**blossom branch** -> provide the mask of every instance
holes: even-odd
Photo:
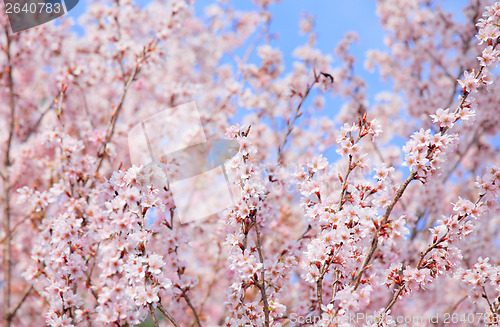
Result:
[[[424,259],[428,253],[434,249],[439,247],[441,243],[447,240],[450,230],[448,229],[440,238],[434,237],[433,243],[428,246],[421,254],[418,262],[416,266],[418,270],[425,268],[432,263]],[[397,291],[387,305],[384,311],[388,312],[396,302],[404,290],[406,286],[407,282],[403,280],[400,283],[400,285]],[[457,217],[457,223],[461,222],[471,215],[469,214],[462,214]],[[487,193],[482,193],[478,198],[475,203],[475,208],[477,208],[479,204],[482,199]]]
[[[331,303],[333,304],[335,300],[335,296],[339,288],[340,278],[340,270],[337,268],[335,268],[335,274],[334,272],[335,279],[332,286],[333,289],[332,294],[332,298],[330,302]]]
[[[0,240],[0,244],[4,243],[4,242],[12,236],[18,227],[24,223],[29,220],[31,220],[31,217],[29,216],[19,221],[12,227],[11,226],[10,232],[1,239]]]
[[[110,141],[114,133],[117,120],[120,112],[122,108],[127,94],[130,87],[135,79],[139,73],[141,69],[141,65],[146,61],[149,56],[149,53],[155,49],[156,40],[152,40],[147,47],[144,47],[141,57],[138,58],[135,66],[133,70],[130,74],[128,79],[124,86],[123,90],[118,102],[115,106],[109,122],[106,128],[106,135],[98,150],[98,156],[99,160],[97,165],[96,172],[99,171],[105,157],[105,152],[106,148]]]
[[[469,95],[471,91],[468,87],[464,86],[462,96],[458,105],[454,112],[455,115],[459,113],[461,109],[463,109],[465,102]],[[481,76],[485,67],[487,67],[485,65],[481,65],[479,69],[475,75],[474,76],[474,80],[478,80]],[[500,37],[499,36],[493,44],[492,47],[493,51],[494,50],[500,42]],[[441,135],[443,135],[449,128],[450,127],[446,126],[440,128]]]
[[[265,271],[265,266],[262,246],[261,241],[261,235],[256,219],[256,210],[253,210],[251,216],[253,222],[256,233],[257,239],[257,249],[259,256],[260,263],[262,264],[260,271],[260,276],[261,282],[257,281],[256,285],[260,289],[263,302],[263,308],[265,320],[265,326],[268,327],[270,326],[269,309],[269,304],[266,292]]]
[[[353,280],[354,290],[358,287],[365,269],[377,248],[378,244],[378,239],[381,231],[387,223],[390,215],[395,205],[401,197],[409,183],[417,177],[417,170],[414,169],[398,190],[386,211],[378,227],[372,240],[371,246],[361,266],[358,270]],[[457,114],[464,106],[466,100],[471,91],[464,87],[463,94],[454,114]],[[481,66],[477,73],[475,74],[474,79],[477,80],[481,75],[485,66]],[[446,126],[442,126],[440,129],[440,134],[444,135],[450,127]],[[433,148],[429,146],[427,157],[431,157],[432,155]],[[500,43],[500,37],[496,39],[493,49]],[[433,249],[428,249],[429,251]],[[399,292],[397,293],[399,297]]]
[[[443,242],[446,240],[449,233],[448,229],[440,238],[434,237],[433,243],[427,247],[425,251],[421,254],[420,258],[417,264],[417,269],[418,269],[422,268],[424,264],[424,260],[427,254],[437,247]],[[475,203],[475,207],[476,209],[482,199],[486,194],[487,193],[482,193],[478,198]],[[468,214],[464,214],[457,217],[457,222],[459,223],[469,216]]]
[[[194,315],[196,323],[197,323],[199,327],[203,326],[201,324],[201,322],[199,316],[188,295],[187,296],[186,288],[181,287],[180,285],[176,285],[177,288],[182,292],[182,296],[185,300],[187,304],[190,308]],[[180,280],[182,273],[183,275],[183,269],[181,270],[180,268],[176,270],[179,278]]]
[[[60,97],[54,99],[55,104],[57,105],[56,112],[57,117],[63,128],[64,128],[64,124],[62,120],[61,113],[62,115],[62,106],[64,98],[67,88],[67,84],[63,84],[62,86],[61,84],[61,89],[58,96]]]
[[[362,277],[365,270],[373,256],[378,246],[378,241],[381,230],[385,227],[389,219],[389,217],[394,207],[402,196],[407,187],[417,176],[417,173],[414,169],[407,178],[399,188],[387,209],[375,232],[374,236],[373,236],[370,248],[361,266],[358,270],[356,274],[351,283],[356,290],[359,285]]]
[[[324,314],[323,313],[323,307],[322,309],[323,301],[323,281],[324,277],[327,273],[331,264],[336,262],[334,260],[340,251],[344,243],[340,243],[339,247],[335,250],[333,249],[328,253],[329,257],[327,261],[320,267],[319,271],[320,275],[316,282],[316,293],[320,315]],[[335,276],[336,280],[332,284],[333,291],[332,292],[332,299],[330,303],[334,302],[335,294],[337,290],[340,276],[338,268],[335,268]]]
[[[490,311],[492,315],[496,315],[497,313],[494,307],[489,299],[486,289],[483,284],[481,287],[482,287],[483,293],[483,297],[486,301],[488,305]]]
[[[28,131],[24,140],[24,142],[27,142],[30,137],[34,134],[40,125],[43,119],[50,111],[52,109],[55,102],[55,97],[53,97],[52,100],[48,101],[47,102],[43,107],[41,111],[41,113],[39,117],[35,123]]]
[[[342,209],[343,205],[345,202],[345,195],[347,191],[348,183],[348,178],[350,174],[355,167],[352,163],[352,155],[349,155],[348,168],[347,172],[343,178],[341,178],[342,182],[342,189],[340,197],[340,199],[337,211],[343,210]]]
[[[314,71],[314,81],[308,85],[306,90],[304,94],[298,93],[301,97],[300,101],[296,109],[294,116],[291,121],[288,118],[287,124],[286,131],[285,135],[278,148],[278,162],[281,163],[283,158],[283,150],[293,129],[293,126],[296,120],[302,115],[301,108],[305,100],[309,94],[315,84],[319,82],[319,76]]]

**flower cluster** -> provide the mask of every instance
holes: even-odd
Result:
[[[437,133],[433,135],[430,129],[426,130],[421,129],[420,131],[416,132],[411,136],[411,140],[402,148],[405,153],[405,161],[403,165],[408,166],[411,170],[416,172],[419,178],[425,179],[429,173],[434,172],[444,163],[446,162],[446,151],[450,151],[450,148],[456,140],[456,136],[454,135]],[[450,119],[448,114],[440,112],[443,109],[439,109],[436,113],[433,118],[438,120],[445,119]]]

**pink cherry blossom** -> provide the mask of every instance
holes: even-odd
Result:
[[[349,31],[327,51],[320,47],[324,32],[316,29],[324,23],[307,14],[296,17],[298,26],[284,35],[306,34],[291,48],[279,42],[280,1],[258,0],[243,8],[224,0],[211,3],[202,15],[199,1],[153,0],[143,7],[131,0],[91,2],[77,22],[67,17],[18,33],[11,32],[7,15],[0,13],[4,33],[0,36],[0,181],[0,307],[2,326],[141,326],[151,322],[153,326],[301,326],[300,317],[310,319],[313,326],[398,326],[397,317],[473,314],[477,319],[468,325],[498,324],[500,285],[498,226],[500,222],[500,154],[498,150],[500,87],[498,64],[500,57],[500,1],[472,1],[464,7],[461,16],[436,2],[388,0],[376,2],[377,14],[385,31],[383,48],[367,50],[364,68],[381,78],[375,89],[354,52],[366,43],[364,35]],[[173,116],[145,127],[152,149],[143,149],[142,164],[134,164],[130,153],[142,147],[139,140],[127,136],[133,127],[160,112],[195,100],[206,139],[234,139],[240,150],[224,164],[224,177],[234,204],[202,220],[182,224],[179,218],[181,208],[172,177],[188,168],[166,151],[168,137],[200,138],[200,131],[177,123]],[[203,196],[192,194],[192,206],[219,203],[211,188]],[[73,31],[75,24],[84,30],[80,35]],[[352,322],[350,317],[375,317]]]

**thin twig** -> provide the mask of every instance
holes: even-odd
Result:
[[[86,284],[89,288],[96,300],[98,300],[98,295],[96,291],[92,287],[91,279],[96,263],[97,260],[95,259],[90,269],[89,270],[87,277]],[[97,245],[94,255],[94,259],[95,258],[97,258],[97,254],[99,249],[100,243],[100,241]]]
[[[7,44],[4,50],[7,56],[8,74],[7,73],[9,95],[10,115],[9,132],[7,142],[6,152],[4,160],[4,173],[2,174],[4,181],[3,185],[4,207],[4,232],[7,236],[6,243],[4,247],[4,288],[3,311],[7,313],[10,307],[11,295],[11,245],[11,229],[10,186],[10,177],[9,168],[12,164],[11,159],[11,152],[13,139],[15,128],[15,98],[13,77],[12,70],[13,70],[11,54],[11,38],[7,25],[5,28],[5,33]],[[8,315],[4,320],[3,326],[10,327],[14,315]]]
[[[404,285],[401,285],[396,292],[384,311],[384,312],[388,312],[392,307],[395,303],[401,294],[404,289]]]
[[[180,327],[172,315],[162,306],[161,302],[158,302],[158,309],[172,324],[176,327]]]
[[[11,238],[17,228],[18,227],[33,217],[29,216],[21,220],[16,223],[11,229],[7,235],[3,235],[5,236],[1,239],[0,240],[0,244],[4,243],[7,239]]]
[[[136,77],[139,72],[140,72],[142,63],[147,59],[149,52],[153,51],[154,47],[154,41],[149,44],[149,46],[144,48],[142,54],[140,58],[138,58],[137,62],[127,81],[124,86],[123,91],[117,104],[114,109],[110,120],[108,123],[106,130],[106,135],[104,139],[99,148],[98,153],[99,160],[97,165],[96,172],[100,172],[99,171],[105,157],[105,151],[107,146],[111,139],[114,134],[116,123],[120,112],[123,107],[124,102],[129,89]]]
[[[89,110],[87,101],[84,89],[83,89],[79,83],[75,82],[74,84],[76,85],[82,96],[83,104],[84,109],[90,124],[93,129],[95,129],[95,125],[93,121],[93,117],[90,113],[90,110]]]
[[[201,321],[197,312],[197,311],[190,300],[190,299],[186,292],[183,288],[179,287],[180,291],[181,290],[183,297],[193,313],[195,317],[196,322],[199,327],[202,327]]]
[[[496,312],[493,306],[488,297],[486,289],[484,286],[485,285],[482,285],[483,293],[484,291],[483,298],[487,301],[490,311],[492,315],[496,315]]]
[[[155,314],[152,304],[149,304],[149,306],[151,317],[153,322],[153,326],[155,327],[159,327]]]
[[[220,243],[218,243],[219,249],[218,248],[218,253],[216,261],[216,265],[212,280],[207,288],[207,292],[203,300],[200,305],[199,314],[202,314],[204,306],[209,297],[212,293],[213,286],[214,286],[217,280],[217,273],[219,270],[219,263],[221,258],[222,248]]]
[[[15,315],[21,306],[29,295],[33,290],[33,285],[28,285],[23,293],[23,295],[20,300],[16,306],[8,310],[5,314],[7,320],[12,319]]]
[[[296,109],[294,116],[291,121],[287,121],[287,130],[283,139],[278,148],[278,163],[281,163],[283,158],[283,150],[293,129],[293,126],[296,120],[302,115],[301,108],[303,104],[303,103],[309,94],[314,85],[319,81],[319,75],[317,75],[315,71],[314,74],[314,82],[309,85],[308,86],[305,92],[301,97],[299,104]]]
[[[444,240],[446,240],[449,233],[449,229],[439,238],[434,240],[433,243],[428,246],[425,251],[421,253],[419,260],[415,268],[419,270],[425,267],[426,264],[424,260],[428,253],[439,246]],[[403,282],[399,287],[398,291],[396,292],[391,300],[385,308],[385,312],[388,312],[396,302],[406,286],[406,282]],[[459,216],[458,217],[457,222],[459,223],[466,219],[470,214],[464,214]],[[477,207],[482,199],[486,193],[482,193],[478,198],[475,203],[475,207]]]
[[[335,301],[335,297],[339,287],[340,279],[340,270],[337,268],[335,268],[335,279],[332,286],[333,286],[332,297],[331,302],[329,303],[333,304]]]
[[[254,211],[252,216],[252,220],[253,220],[257,238],[257,250],[259,255],[259,259],[262,266],[260,270],[261,281],[257,285],[260,289],[263,302],[264,306],[263,311],[264,309],[265,326],[268,327],[270,326],[269,311],[269,305],[266,292],[265,271],[265,267],[263,251],[261,241],[261,236],[259,228],[256,219],[256,212]]]
[[[67,85],[63,85],[59,93],[59,98],[54,100],[55,101],[57,105],[56,112],[57,117],[63,128],[64,130],[64,123],[62,119],[62,106],[64,98],[65,93],[67,89]]]
[[[36,132],[46,114],[50,112],[54,103],[55,98],[51,98],[53,99],[47,102],[42,108],[40,116],[32,127],[27,132],[25,137],[24,142],[27,142],[32,135]]]
[[[323,301],[323,286],[322,284],[325,276],[329,269],[330,265],[334,262],[333,259],[337,256],[343,246],[342,242],[336,250],[332,249],[328,255],[330,256],[330,259],[323,265],[319,268],[320,275],[317,281],[316,288],[316,292],[319,310],[320,316],[323,314],[323,307],[322,309]],[[337,279],[332,286],[334,287],[334,291],[332,297],[331,303],[332,303],[335,295],[336,289],[336,284],[338,283],[338,279]],[[336,275],[338,277],[337,273],[339,269],[335,269]]]
[[[318,305],[320,316],[322,315],[323,311],[322,306],[323,302],[322,291],[323,293],[322,286],[324,275],[324,273],[322,273],[320,277],[318,279],[316,285],[316,289]],[[328,269],[325,269],[325,273],[326,271]]]
[[[134,69],[126,83],[117,105],[115,107],[110,120],[106,129],[106,135],[98,151],[99,162],[95,171],[99,171],[105,156],[104,155],[105,150],[114,133],[116,122],[119,114],[123,106],[124,101],[127,94],[128,90],[132,83],[135,77],[139,71],[139,65],[136,65]]]

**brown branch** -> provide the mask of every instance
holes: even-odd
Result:
[[[78,89],[79,90],[82,97],[83,103],[83,107],[88,119],[90,124],[93,129],[95,129],[95,125],[93,121],[93,117],[90,113],[90,109],[89,111],[87,100],[84,89],[82,87],[79,83],[75,81],[74,84]]]
[[[297,242],[298,242],[307,237],[308,232],[311,231],[312,228],[311,223],[310,225],[309,223],[307,228],[297,240]]]
[[[56,102],[57,106],[56,110],[56,114],[60,123],[64,130],[64,122],[63,122],[61,114],[62,114],[62,106],[64,98],[65,93],[67,89],[67,85],[63,85],[59,93],[59,98],[53,100]]]
[[[449,233],[448,229],[439,239],[435,239],[432,244],[427,247],[426,250],[421,253],[419,260],[415,268],[420,269],[424,268],[424,260],[428,253],[430,252],[446,239]],[[393,297],[386,307],[384,312],[388,312],[396,302],[399,297],[403,291],[406,285],[406,282],[403,282],[400,286],[398,290]],[[457,222],[459,223],[469,216],[468,214],[458,216]],[[482,193],[478,198],[475,203],[476,208],[477,206],[486,193]]]
[[[2,175],[4,180],[3,184],[4,210],[4,222],[3,227],[5,235],[7,235],[6,243],[4,247],[4,289],[3,310],[5,313],[9,312],[11,297],[11,254],[12,248],[10,231],[11,227],[10,188],[11,188],[10,181],[9,167],[11,166],[11,151],[15,128],[15,98],[13,76],[12,72],[13,70],[11,54],[11,38],[7,26],[5,26],[5,34],[7,42],[6,47],[4,48],[7,58],[8,72],[7,76],[8,80],[10,115],[9,132],[7,142],[7,146],[4,161],[4,168],[5,170]],[[10,327],[13,317],[12,315],[7,315],[2,323],[6,327]]]
[[[343,179],[342,188],[338,209],[337,211],[341,211],[344,203],[344,198],[347,191],[347,186],[348,178],[354,167],[352,164],[352,155],[349,155],[348,169]]]
[[[9,320],[13,320],[12,319],[15,315],[26,299],[33,290],[34,289],[32,285],[28,285],[25,290],[23,294],[23,295],[18,303],[15,307],[11,308],[7,311],[5,313],[5,319]]]
[[[410,238],[409,240],[412,241],[416,238],[417,234],[420,231],[416,228],[418,228],[418,225],[420,222],[425,216],[427,211],[425,209],[423,212],[419,210],[417,210],[416,217],[417,215],[417,219],[411,231]]]
[[[120,50],[119,55],[120,56],[119,60],[118,60],[122,76],[122,79],[125,87],[126,84],[126,80],[125,82],[126,76],[124,64],[124,52]],[[122,38],[121,27],[120,22],[118,17],[118,13],[113,17],[115,21],[117,26],[118,40],[121,40]],[[120,1],[116,1],[117,6],[120,7]]]
[[[410,182],[414,180],[417,175],[417,171],[412,171],[408,177],[399,188],[396,194],[392,200],[385,213],[382,219],[377,228],[372,240],[371,246],[361,266],[358,270],[356,274],[351,283],[354,287],[354,291],[359,286],[362,276],[368,264],[372,258],[378,246],[378,239],[381,231],[385,224],[387,224],[390,215],[394,207],[403,194]]]
[[[114,108],[111,118],[106,128],[106,135],[104,139],[99,148],[97,155],[99,159],[96,170],[98,173],[105,157],[105,151],[107,146],[111,139],[114,134],[116,123],[120,112],[123,107],[124,102],[129,89],[133,82],[137,76],[141,69],[141,65],[147,58],[149,52],[153,51],[154,47],[154,41],[149,44],[149,47],[144,47],[143,52],[140,58],[138,58],[137,62],[127,81],[124,86],[123,91],[119,99],[117,104]]]
[[[322,273],[320,277],[318,279],[316,285],[316,292],[319,310],[320,316],[322,315],[323,311],[322,306],[323,302],[322,291],[323,293],[322,286],[322,285],[324,277],[324,273]],[[325,271],[326,273],[326,268]]]
[[[90,290],[96,300],[98,301],[98,293],[92,288],[92,284],[91,280],[92,276],[96,263],[97,254],[100,246],[100,241],[97,245],[94,255],[94,261],[90,269],[89,269],[86,281],[86,286],[89,287]]]
[[[193,313],[197,324],[200,327],[202,327],[201,321],[197,312],[197,311],[190,300],[190,299],[186,292],[183,288],[179,287],[180,291],[181,290],[183,297]]]
[[[336,250],[332,249],[328,255],[330,256],[330,259],[326,261],[324,265],[321,266],[319,270],[320,274],[316,283],[316,293],[318,304],[320,316],[324,313],[322,308],[323,302],[323,284],[324,277],[328,271],[330,266],[334,261],[333,261],[340,251],[343,245],[342,242]],[[335,275],[336,279],[332,285],[333,289],[332,294],[332,300],[329,302],[333,304],[334,300],[335,294],[337,290],[340,276],[339,271],[336,267],[335,270]]]
[[[172,324],[176,327],[180,327],[172,315],[162,306],[161,302],[158,302],[158,309]]]
[[[17,228],[21,225],[27,221],[31,219],[31,217],[29,216],[19,221],[12,227],[7,235],[3,235],[5,236],[1,239],[0,240],[0,244],[4,243],[6,240],[11,238]]]
[[[159,327],[158,322],[156,318],[154,310],[152,304],[149,304],[149,308],[154,327]]]
[[[319,75],[317,75],[315,71],[314,74],[314,82],[309,85],[308,86],[305,92],[301,97],[299,104],[296,109],[294,116],[292,120],[287,122],[287,130],[283,139],[278,148],[278,163],[281,163],[283,158],[283,150],[293,129],[293,126],[296,120],[302,115],[301,108],[303,104],[303,103],[309,94],[314,85],[319,81]]]
[[[134,79],[139,71],[139,65],[136,65],[125,85],[117,105],[116,105],[109,122],[106,128],[106,136],[99,149],[98,152],[99,161],[97,166],[96,171],[99,171],[105,156],[104,155],[105,150],[112,137],[114,133],[116,122],[119,114],[121,110],[128,91]]]
[[[32,135],[36,132],[46,114],[50,112],[54,103],[55,98],[51,98],[53,99],[49,101],[45,105],[41,111],[41,112],[40,116],[32,127],[28,130],[24,140],[24,142],[27,142]]]
[[[401,285],[389,303],[386,307],[384,312],[388,312],[392,307],[395,303],[401,294],[404,289],[404,285]]]
[[[333,304],[335,301],[335,297],[339,287],[340,279],[340,270],[337,268],[335,268],[335,279],[332,286],[333,287],[331,303]]]
[[[489,309],[492,315],[496,315],[497,313],[489,299],[487,293],[486,289],[483,284],[482,286],[483,292],[484,292],[483,297],[487,302],[489,307]]]
[[[262,248],[260,231],[256,219],[256,212],[254,211],[252,218],[254,225],[257,237],[257,249],[259,256],[259,260],[262,265],[260,273],[261,281],[256,284],[260,290],[263,302],[264,309],[265,326],[268,327],[270,326],[269,311],[269,304],[266,292],[265,271],[264,257]]]

